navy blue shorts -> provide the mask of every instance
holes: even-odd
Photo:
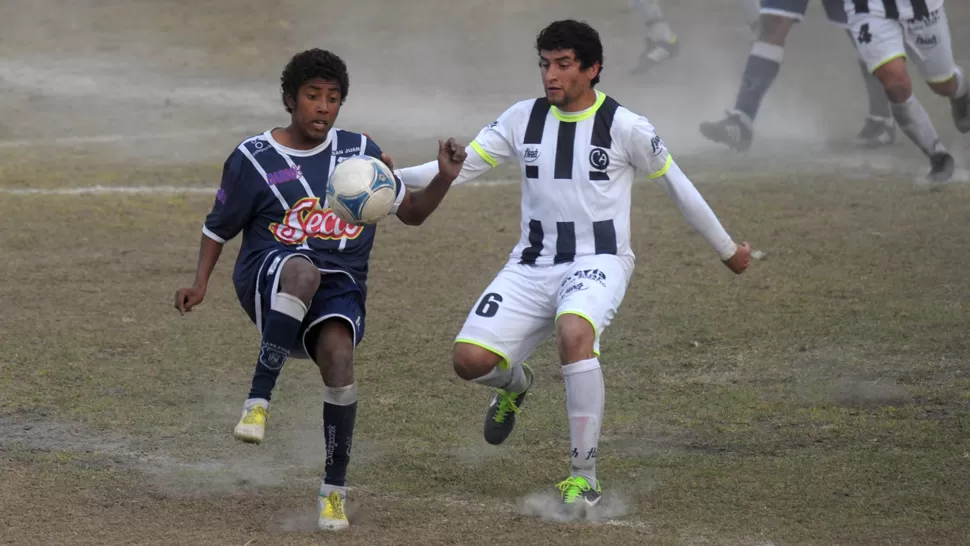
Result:
[[[762,0],[761,7],[761,13],[788,17],[797,20],[801,20],[804,16],[811,0]],[[844,8],[844,0],[821,0],[826,13],[827,18],[834,23],[843,24],[847,24],[847,18]]]
[[[309,358],[308,348],[311,344],[307,336],[315,326],[328,319],[334,318],[344,320],[353,334],[355,347],[363,338],[365,326],[365,308],[363,295],[353,276],[342,270],[321,270],[321,283],[312,301],[302,325],[298,340],[291,349],[290,356],[296,358]],[[261,333],[273,299],[279,290],[279,275],[286,261],[292,259],[308,259],[298,252],[286,250],[273,250],[266,253],[255,276],[251,275],[247,278],[239,278],[235,280],[237,295],[243,308]]]

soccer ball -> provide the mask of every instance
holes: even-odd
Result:
[[[327,191],[327,196],[330,208],[339,219],[353,225],[375,224],[389,214],[396,197],[396,184],[393,174],[381,160],[367,156],[355,156],[340,163],[336,166],[329,180]]]

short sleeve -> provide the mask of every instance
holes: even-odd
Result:
[[[223,166],[222,179],[211,210],[205,220],[203,231],[205,235],[219,243],[223,244],[235,237],[253,218],[256,199],[251,178],[255,174],[255,170],[244,155],[237,149],[227,159]]]
[[[401,179],[396,173],[392,173],[395,184],[395,200],[388,215],[395,215],[399,207],[403,201],[407,191],[404,184]],[[368,137],[362,155],[369,156],[381,160],[382,150],[378,144]]]
[[[518,104],[506,111],[497,119],[482,129],[469,145],[471,149],[492,168],[497,166],[516,154],[515,150],[513,132],[518,115]]]
[[[671,166],[672,158],[663,141],[647,118],[638,115],[630,125],[629,133],[624,145],[629,161],[638,171],[648,174],[649,178],[655,179],[664,175]]]

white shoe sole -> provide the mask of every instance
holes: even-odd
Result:
[[[257,425],[250,425],[239,423],[234,430],[234,437],[238,440],[249,443],[254,443],[258,444],[262,442],[265,432],[265,427],[261,427]]]
[[[349,529],[349,522],[345,520],[340,520],[318,519],[317,526],[320,531],[339,531]]]

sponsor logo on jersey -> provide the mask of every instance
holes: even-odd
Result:
[[[523,158],[525,161],[530,163],[535,161],[539,158],[540,150],[536,147],[527,147],[523,153]]]
[[[920,35],[916,37],[915,43],[919,47],[933,47],[939,45],[939,40],[937,35],[927,36]]]
[[[655,135],[651,140],[651,146],[653,155],[656,156],[660,155],[663,151],[665,147],[663,141],[659,135]]]
[[[319,197],[308,197],[300,200],[287,211],[283,223],[273,223],[269,227],[275,238],[282,243],[296,245],[301,244],[312,238],[325,240],[356,239],[363,231],[365,227],[345,223],[336,216],[331,209],[321,210]]]
[[[598,269],[587,269],[585,270],[580,270],[576,271],[568,277],[562,281],[562,286],[565,286],[571,282],[586,280],[594,282],[605,287],[606,275]]]
[[[267,174],[267,182],[271,185],[278,185],[293,180],[297,180],[303,176],[302,169],[299,165],[294,166]]]
[[[336,155],[351,154],[351,153],[355,154],[359,154],[360,150],[360,146],[354,146],[354,147],[338,150],[333,154]]]
[[[589,158],[590,165],[595,169],[604,170],[608,167],[610,162],[608,154],[603,148],[594,148],[590,151]]]

